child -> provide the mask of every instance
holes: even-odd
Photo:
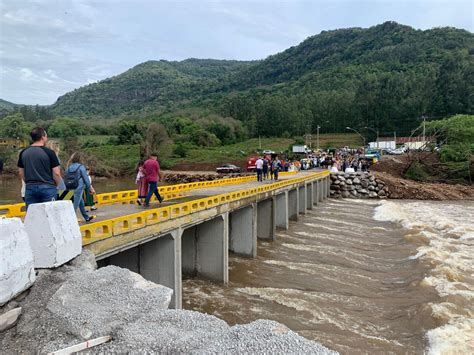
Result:
[[[96,193],[91,193],[87,188],[86,190],[85,188],[83,197],[85,205],[85,206],[89,206],[92,208],[89,210],[94,211],[98,209],[94,206],[96,202]],[[92,187],[92,180],[89,167],[86,167],[87,176]]]
[[[138,205],[142,205],[142,203],[146,197],[148,193],[148,184],[146,180],[145,171],[145,170],[143,166],[144,162],[145,161],[141,160],[138,165],[137,171],[136,182],[138,190],[138,198],[137,203]]]

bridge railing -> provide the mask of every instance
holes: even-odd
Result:
[[[286,186],[330,175],[326,170],[308,175],[287,180],[278,181],[273,183],[217,195],[194,200],[169,206],[162,207],[106,220],[83,225],[80,227],[83,238],[83,245],[90,244],[105,239],[127,233],[174,218],[180,217],[230,202],[280,188]],[[253,175],[251,178],[256,179]]]
[[[158,189],[160,194],[167,200],[175,199],[185,196],[184,192],[197,189],[214,187],[232,184],[237,184],[255,180],[255,176],[253,175],[239,177],[219,179],[206,181],[195,182],[180,184],[162,186]],[[134,203],[138,198],[138,190],[134,189],[135,190],[129,190],[97,194],[97,206],[119,203]],[[23,217],[26,212],[25,203],[18,203],[16,204],[0,205],[0,217]],[[281,172],[282,176],[295,174],[297,172]]]

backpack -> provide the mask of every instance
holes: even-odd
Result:
[[[78,165],[80,166],[74,171],[67,171],[64,178],[64,183],[65,185],[67,190],[74,190],[78,188],[79,184],[79,180],[81,177],[79,170],[80,169],[82,165]]]

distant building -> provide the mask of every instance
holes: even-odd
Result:
[[[422,136],[418,136],[414,137],[397,137],[397,143],[398,145],[402,145],[406,148],[412,150],[416,150],[424,148],[430,143],[432,142],[436,142],[436,137],[432,136],[426,136],[425,135],[424,140]]]
[[[396,149],[396,143],[394,137],[379,137],[376,142],[369,142],[369,145],[370,149]]]

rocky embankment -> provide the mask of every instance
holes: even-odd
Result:
[[[36,281],[31,288],[0,308],[0,314],[17,307],[22,307],[22,313],[16,325],[0,333],[0,353],[11,354],[15,353],[40,354],[58,350],[103,336],[111,336],[113,340],[87,350],[89,354],[104,353],[124,354],[163,353],[288,353],[336,354],[319,344],[301,337],[280,323],[267,320],[258,320],[249,324],[230,326],[222,320],[210,315],[192,311],[168,309],[173,290],[146,280],[138,274],[122,268],[111,266],[98,269],[93,255],[84,250],[81,255],[67,264],[55,269],[43,269],[38,271]]]
[[[340,172],[336,173],[331,173],[330,177],[331,179],[330,196],[334,198],[361,198],[363,199],[368,198],[375,199],[379,198],[384,199],[390,197],[390,191],[385,182],[371,174],[366,172],[347,173]]]

